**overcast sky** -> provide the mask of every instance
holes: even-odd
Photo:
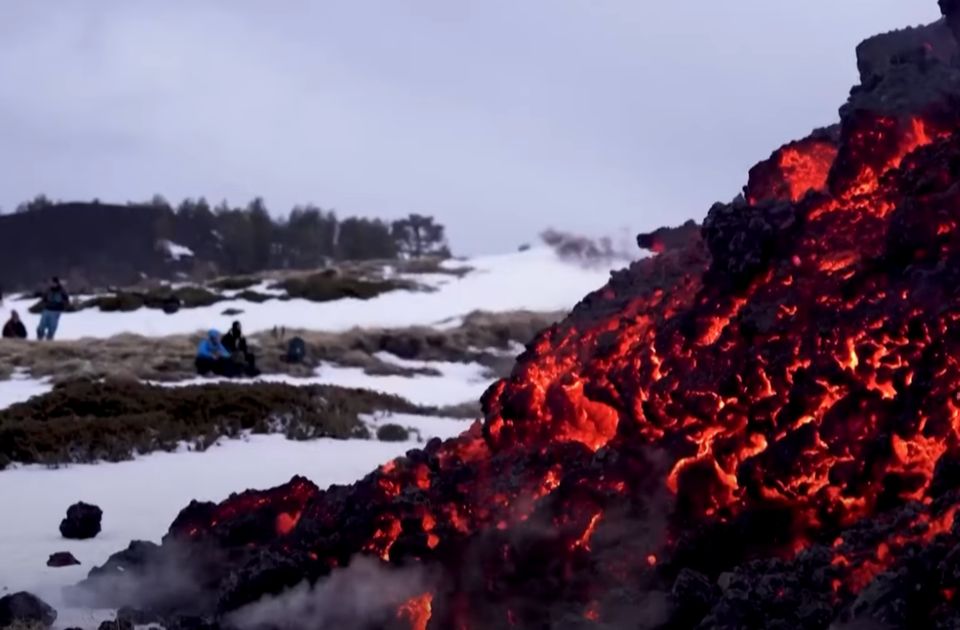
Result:
[[[41,191],[56,199],[143,200],[158,192],[173,201],[199,195],[240,204],[260,194],[274,212],[287,212],[295,203],[310,202],[342,213],[392,217],[411,212],[433,214],[446,224],[455,252],[507,252],[548,226],[598,234],[647,229],[704,216],[712,201],[731,199],[745,182],[747,169],[782,143],[832,121],[856,76],[854,47],[863,37],[896,27],[933,21],[939,16],[935,0],[276,0],[1,0],[0,5],[0,206],[7,211]]]

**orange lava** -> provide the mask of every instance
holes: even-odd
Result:
[[[432,608],[433,594],[428,592],[413,598],[404,603],[399,609],[397,613],[397,618],[404,621],[409,622],[409,630],[426,630],[430,621],[432,614]]]

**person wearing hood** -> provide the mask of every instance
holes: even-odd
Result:
[[[3,327],[2,332],[2,338],[7,339],[27,339],[27,331],[23,323],[20,319],[17,311],[13,310],[10,315],[10,317]]]
[[[249,349],[246,339],[243,334],[241,325],[239,321],[234,321],[229,331],[223,336],[222,341],[223,345],[231,355],[234,361],[242,365],[247,376],[253,377],[257,376],[261,373],[256,366],[256,357]]]
[[[239,376],[242,371],[242,366],[232,361],[230,353],[223,345],[219,330],[211,329],[198,345],[195,363],[198,374],[202,376],[213,374],[220,376],[231,377]]]

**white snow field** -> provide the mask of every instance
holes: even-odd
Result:
[[[0,472],[0,494],[7,508],[0,522],[0,595],[25,590],[37,594],[60,612],[55,628],[96,628],[101,621],[113,618],[113,611],[70,609],[63,603],[62,588],[82,580],[89,570],[137,539],[159,542],[176,515],[192,500],[222,501],[232,493],[251,488],[261,489],[280,485],[299,473],[322,487],[353,482],[392,459],[421,444],[414,442],[389,443],[376,441],[323,439],[306,442],[288,441],[281,435],[253,436],[240,440],[224,440],[204,452],[157,453],[122,463],[65,466],[54,470],[32,465]],[[90,541],[72,541],[61,538],[58,527],[68,507],[80,500],[100,506],[104,512],[102,533]],[[433,437],[450,438],[469,428],[469,421],[397,414],[368,419],[373,426],[386,421],[418,429],[423,440]],[[82,563],[79,567],[46,568],[49,554],[68,550]]]
[[[419,405],[440,407],[478,400],[494,379],[486,373],[486,368],[480,364],[418,361],[403,361],[403,366],[429,368],[439,371],[440,375],[418,375],[414,376],[366,374],[362,368],[347,367],[324,363],[319,366],[313,377],[296,377],[279,374],[267,374],[240,382],[247,383],[259,382],[282,383],[298,386],[317,385],[334,385],[347,388],[361,388],[399,396]],[[198,377],[174,382],[149,382],[164,387],[180,387],[221,382],[237,382],[224,378],[211,378]],[[399,364],[402,360],[385,353],[377,353],[378,358]],[[2,406],[2,383],[0,383],[0,410]]]
[[[25,401],[35,396],[42,395],[48,392],[52,389],[52,385],[44,379],[36,379],[30,378],[17,370],[10,380],[0,380],[0,410],[7,408],[11,405]]]
[[[474,270],[462,278],[441,274],[410,277],[433,288],[430,292],[394,291],[369,300],[349,299],[318,303],[298,299],[289,301],[272,300],[261,304],[230,300],[207,307],[181,310],[170,316],[159,310],[141,309],[134,313],[105,313],[92,309],[62,316],[57,334],[58,339],[103,338],[122,333],[135,333],[150,337],[192,333],[225,323],[227,319],[222,314],[227,308],[244,311],[238,316],[248,334],[271,329],[275,326],[311,330],[340,331],[353,328],[396,327],[449,323],[473,311],[503,312],[517,310],[550,311],[568,309],[588,293],[601,287],[607,280],[612,268],[622,266],[622,262],[589,268],[563,261],[550,249],[540,248],[522,252],[443,263],[451,268],[470,267]],[[11,308],[17,308],[23,317],[34,300],[8,300],[0,309],[0,317],[5,321]],[[36,316],[26,315],[28,329],[36,325]]]

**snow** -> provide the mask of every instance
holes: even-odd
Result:
[[[194,257],[194,252],[186,246],[180,245],[171,241],[163,240],[161,244],[167,251],[171,258],[178,261],[183,258],[188,257]]]
[[[360,388],[400,396],[415,404],[426,406],[440,406],[456,405],[477,400],[495,379],[488,374],[485,366],[475,363],[459,363],[416,361],[405,361],[386,353],[378,353],[378,357],[387,362],[410,368],[429,368],[438,371],[440,375],[367,375],[362,368],[346,367],[325,363],[319,366],[313,377],[297,377],[279,374],[266,374],[256,378],[243,381],[247,383],[254,382],[281,383],[298,386],[317,385],[335,385],[348,388]],[[179,387],[224,382],[237,382],[222,378],[208,378],[198,377],[174,382],[151,382],[151,384],[167,387]]]
[[[190,334],[229,322],[222,314],[226,309],[237,309],[244,312],[236,318],[241,320],[247,333],[270,330],[276,325],[291,329],[342,331],[357,327],[401,327],[436,324],[444,321],[453,322],[473,311],[504,312],[517,310],[550,311],[569,309],[586,294],[601,287],[609,277],[610,268],[585,268],[562,261],[550,249],[532,249],[524,252],[447,262],[449,268],[468,266],[474,270],[462,278],[441,275],[417,276],[417,281],[431,283],[433,291],[393,291],[369,300],[344,299],[333,302],[317,303],[304,300],[279,301],[274,300],[259,304],[236,300],[229,300],[205,308],[183,309],[171,315],[155,310],[142,309],[134,313],[105,313],[92,309],[64,315],[60,323],[58,339],[75,339],[85,337],[105,338],[122,333],[134,333],[149,336]],[[24,313],[29,304],[8,300],[8,305],[0,308],[0,317],[6,318],[6,309],[19,307]]]
[[[0,380],[0,411],[12,405],[26,401],[30,398],[48,393],[54,387],[45,379],[33,379],[25,376],[23,372],[16,371],[9,380]]]
[[[36,594],[59,610],[58,629],[72,626],[93,627],[113,615],[108,611],[72,610],[64,606],[60,590],[83,579],[92,567],[101,564],[112,554],[127,547],[132,539],[159,541],[177,514],[192,500],[221,501],[231,493],[248,488],[268,488],[284,483],[299,473],[322,487],[353,482],[382,464],[419,445],[414,442],[390,443],[360,440],[341,441],[326,439],[296,443],[277,435],[253,436],[240,440],[227,440],[203,453],[189,452],[151,454],[132,461],[112,464],[78,465],[55,469],[30,466],[0,472],[0,494],[9,510],[0,522],[0,593],[26,590]],[[69,541],[60,537],[58,527],[69,506],[81,500],[98,505],[104,510],[103,531],[90,541]],[[471,426],[467,421],[396,414],[368,419],[375,424],[387,421],[419,429],[423,439],[453,437]],[[71,551],[82,564],[74,567],[49,568],[44,565],[50,554],[60,551]]]

